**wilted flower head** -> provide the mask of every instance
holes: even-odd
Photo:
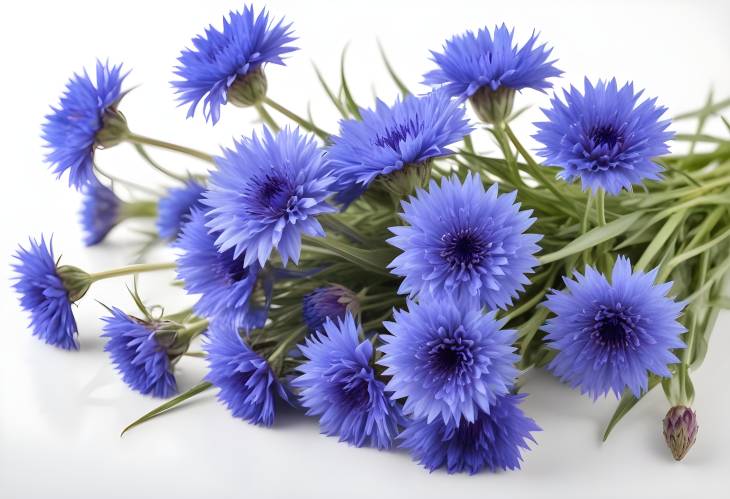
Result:
[[[225,322],[235,329],[241,327],[247,330],[262,327],[266,321],[271,293],[270,284],[260,281],[261,267],[256,263],[245,268],[243,255],[235,257],[233,248],[220,252],[215,245],[216,235],[210,233],[206,227],[207,219],[201,210],[193,208],[190,217],[190,221],[184,225],[176,246],[182,253],[177,260],[178,277],[184,282],[185,291],[192,294],[201,294],[193,309],[197,315]],[[263,298],[256,296],[257,291],[263,291]],[[263,290],[256,290],[260,284]]]
[[[183,345],[176,341],[176,335],[179,325],[164,321],[146,321],[129,315],[115,307],[110,310],[110,315],[102,319],[105,323],[102,336],[109,339],[104,348],[110,355],[113,363],[122,376],[124,382],[133,389],[147,395],[166,398],[178,392],[173,370],[174,364],[187,348],[187,342]]]
[[[401,446],[409,450],[414,459],[430,471],[445,467],[449,473],[466,472],[474,474],[486,468],[491,471],[519,469],[522,460],[521,453],[522,449],[529,450],[527,440],[535,441],[530,432],[541,431],[532,418],[526,417],[518,405],[526,396],[508,394],[497,397],[488,414],[479,410],[474,422],[463,422],[457,426],[453,422],[445,423],[439,419],[429,423],[424,419],[413,422],[399,435]]]
[[[409,302],[407,311],[394,310],[394,322],[383,323],[391,335],[380,336],[384,344],[380,349],[385,355],[377,362],[387,367],[384,374],[391,377],[386,388],[397,399],[405,398],[404,413],[415,419],[425,418],[428,423],[439,417],[446,423],[453,422],[458,426],[462,418],[474,423],[480,410],[488,412],[498,396],[506,394],[514,382],[517,372],[513,364],[518,358],[514,353],[515,330],[500,330],[504,322],[495,320],[495,313],[482,314],[479,308],[470,308],[461,303],[446,298],[438,301],[428,301],[417,304]]]
[[[685,347],[679,336],[686,330],[677,320],[685,304],[666,297],[673,283],[653,284],[658,271],[632,273],[631,264],[627,258],[619,257],[614,266],[610,281],[590,266],[586,267],[585,274],[575,273],[575,280],[564,278],[566,290],[562,292],[553,290],[548,296],[545,305],[556,316],[548,320],[544,328],[549,346],[558,352],[548,367],[564,381],[595,398],[613,391],[618,398],[627,387],[636,398],[648,389],[648,373],[668,377],[671,373],[667,366],[679,360],[670,350]]]
[[[193,48],[183,50],[178,60],[180,64],[174,73],[182,79],[172,82],[181,104],[190,104],[188,117],[193,116],[199,102],[203,99],[203,111],[206,121],[210,120],[214,125],[219,119],[221,106],[229,102],[244,106],[258,102],[265,96],[267,85],[263,67],[266,63],[284,65],[282,56],[297,49],[288,45],[296,39],[292,35],[291,24],[284,24],[283,18],[275,23],[264,8],[256,15],[252,6],[245,6],[242,12],[230,11],[228,21],[224,18],[222,32],[209,25],[203,36],[197,36],[192,40]]]
[[[675,460],[679,461],[683,459],[694,444],[696,440],[698,429],[696,414],[691,408],[684,406],[674,406],[667,413],[663,421],[663,434],[667,444],[670,449]]]
[[[64,172],[69,171],[69,184],[79,189],[84,186],[96,181],[93,170],[94,151],[98,147],[109,147],[116,144],[122,139],[126,129],[124,118],[117,112],[116,108],[123,95],[121,88],[126,74],[122,74],[122,65],[112,66],[97,61],[95,82],[85,70],[83,75],[75,74],[66,85],[66,90],[60,100],[59,108],[53,107],[43,126],[43,138],[50,151],[47,155],[47,160],[54,168],[54,172],[60,177]]]
[[[214,321],[209,330],[209,338],[205,345],[209,366],[207,380],[219,389],[218,399],[226,405],[234,416],[258,425],[271,426],[274,420],[276,395],[287,402],[287,395],[283,387],[279,382],[268,363],[250,348],[241,337],[236,329],[218,321]]]
[[[462,184],[456,176],[442,179],[440,186],[431,180],[428,192],[419,189],[416,196],[403,203],[403,219],[410,225],[389,228],[396,235],[387,241],[403,251],[389,266],[393,274],[405,277],[398,292],[426,297],[432,296],[438,300],[453,296],[457,301],[478,303],[491,309],[507,307],[529,281],[526,276],[538,263],[533,255],[539,248],[536,243],[542,236],[524,233],[534,222],[530,211],[519,211],[520,205],[515,202],[516,192],[498,196],[496,183],[486,191],[479,176],[469,174]]]
[[[673,136],[672,132],[666,130],[671,120],[659,120],[667,109],[656,105],[656,97],[639,103],[643,90],[635,93],[633,83],[627,83],[619,90],[615,79],[605,82],[599,79],[595,86],[586,78],[583,93],[571,85],[570,91],[564,91],[565,103],[556,96],[552,99],[552,109],[542,109],[548,121],[536,123],[539,130],[533,137],[545,146],[538,152],[550,164],[564,168],[559,177],[571,182],[580,178],[583,190],[591,189],[595,193],[599,188],[615,195],[623,189],[630,189],[633,184],[639,184],[645,179],[656,180],[661,178],[660,172],[664,169],[652,159],[669,151],[667,143]]]
[[[158,214],[157,225],[159,236],[164,239],[173,240],[177,238],[183,226],[190,218],[191,211],[195,208],[203,210],[206,208],[202,203],[202,197],[205,190],[205,186],[198,182],[191,179],[183,187],[171,188],[167,191],[166,195],[159,200],[158,205]]]
[[[315,216],[335,210],[325,200],[330,194],[329,187],[333,180],[327,173],[321,152],[312,138],[301,134],[299,130],[286,128],[274,135],[265,127],[261,139],[254,133],[252,137],[235,143],[235,149],[223,149],[223,157],[216,158],[218,169],[211,174],[205,204],[210,207],[208,227],[219,233],[216,242],[221,252],[232,248],[235,259],[244,254],[244,265],[249,266],[257,262],[263,267],[275,247],[284,265],[291,259],[298,264],[302,235],[325,236],[324,230]]]
[[[482,28],[476,33],[469,31],[453,37],[444,44],[443,53],[432,51],[433,61],[439,67],[424,74],[424,83],[434,86],[439,86],[450,96],[462,99],[470,98],[476,112],[482,120],[493,123],[503,121],[511,112],[514,93],[525,88],[530,88],[544,92],[553,85],[547,79],[559,76],[562,72],[554,66],[555,60],[548,60],[552,49],[547,49],[545,44],[536,46],[537,36],[534,32],[525,45],[520,48],[513,40],[514,30],[509,30],[504,24],[500,27],[495,26],[493,36],[487,28]]]
[[[443,93],[435,92],[422,97],[407,96],[390,107],[378,99],[374,110],[360,109],[362,120],[345,120],[341,122],[339,136],[334,136],[327,153],[331,168],[337,180],[334,189],[337,203],[349,204],[361,195],[376,178],[400,172],[410,167],[415,168],[435,158],[451,154],[448,146],[460,140],[472,130],[464,116],[464,108]]]
[[[341,285],[334,284],[323,287],[317,288],[304,296],[302,302],[302,313],[304,322],[307,326],[310,333],[318,331],[328,318],[333,320],[340,319],[344,319],[347,312],[357,314],[359,310],[359,303],[357,295],[351,290]]]
[[[85,233],[84,242],[86,246],[91,246],[100,243],[107,235],[120,221],[120,211],[122,202],[113,191],[95,179],[83,189],[84,196],[82,203],[82,208],[80,212],[81,224]]]
[[[329,436],[339,436],[340,440],[359,447],[367,444],[380,449],[389,448],[400,424],[404,421],[397,404],[386,396],[384,383],[377,378],[372,363],[374,351],[370,340],[359,341],[358,327],[349,311],[343,319],[338,318],[336,322],[329,318],[324,324],[324,329],[308,338],[305,345],[299,347],[306,359],[298,368],[302,374],[293,381],[293,385],[301,389],[300,398],[301,404],[308,409],[307,414],[320,417],[320,426],[323,433]]]

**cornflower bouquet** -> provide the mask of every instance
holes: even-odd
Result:
[[[524,373],[542,367],[591,398],[614,395],[619,401],[603,438],[646,393],[661,385],[671,406],[663,421],[663,434],[675,459],[682,459],[696,440],[697,428],[691,372],[702,364],[719,310],[729,302],[722,294],[730,265],[730,141],[702,133],[706,119],[730,104],[727,100],[675,118],[697,120],[696,134],[676,135],[664,108],[629,83],[586,78],[582,88],[571,87],[546,102],[543,121],[534,124],[538,161],[521,143],[509,124],[520,115],[513,102],[521,91],[547,92],[561,75],[551,50],[534,35],[520,41],[506,25],[456,35],[432,53],[433,69],[423,76],[432,92],[413,96],[383,54],[384,63],[403,97],[368,108],[356,103],[342,69],[337,90],[316,74],[342,120],[335,134],[270,99],[265,70],[296,50],[292,25],[250,6],[229,14],[220,30],[211,26],[180,54],[172,84],[190,119],[199,115],[215,126],[225,105],[254,108],[264,124],[252,134],[222,148],[218,155],[135,134],[122,113],[126,68],[98,61],[94,73],[74,74],[43,126],[50,167],[84,195],[81,220],[86,245],[101,244],[111,230],[131,219],[153,218],[156,228],[148,243],[174,247],[175,262],[138,262],[122,268],[90,272],[56,259],[51,238],[32,239],[16,253],[14,285],[35,337],[67,351],[79,348],[73,307],[98,280],[169,269],[177,272],[170,292],[184,291],[197,299],[191,308],[168,313],[143,301],[135,285],[131,290],[138,312],[104,305],[103,332],[109,357],[130,389],[168,400],[124,429],[140,424],[211,388],[233,416],[264,427],[273,425],[278,404],[291,404],[319,420],[321,432],[355,446],[404,447],[426,469],[473,473],[517,468],[540,426],[521,410]],[[141,187],[98,168],[96,151],[128,142],[150,166],[179,183],[157,200]],[[148,153],[153,147],[170,149],[208,163],[209,174],[193,175],[164,168]],[[176,364],[203,355],[209,372],[200,383],[180,394],[175,377]],[[502,152],[497,158],[476,150],[471,135],[489,134]],[[671,139],[690,142],[687,154],[668,154]],[[139,193],[135,200],[123,200],[118,185]],[[710,144],[709,152],[694,152],[698,143]],[[203,353],[190,348],[200,341]]]

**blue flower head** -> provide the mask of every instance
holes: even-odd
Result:
[[[174,362],[182,352],[172,351],[172,347],[176,325],[164,321],[152,322],[142,320],[127,314],[113,306],[108,317],[101,318],[105,323],[102,336],[109,339],[104,348],[110,355],[111,359],[127,385],[142,394],[165,398],[177,393],[177,386],[173,371]]]
[[[59,108],[53,107],[52,112],[45,117],[46,121],[43,125],[42,134],[48,148],[47,160],[59,177],[65,172],[69,171],[69,184],[79,189],[96,181],[93,170],[94,152],[97,147],[110,147],[120,141],[126,128],[123,117],[115,110],[123,95],[122,84],[126,74],[122,74],[122,65],[112,66],[97,61],[95,82],[85,70],[83,75],[75,74],[66,85],[66,90],[60,100]]]
[[[226,405],[235,417],[241,418],[251,423],[263,426],[271,426],[274,420],[276,396],[287,402],[288,397],[283,387],[279,382],[268,363],[247,345],[236,330],[221,322],[215,320],[210,327],[208,341],[204,344],[209,365],[207,380],[219,389],[218,399]]]
[[[263,327],[267,317],[271,294],[271,284],[261,277],[261,267],[256,263],[244,268],[244,255],[234,256],[234,250],[230,249],[220,252],[215,244],[216,235],[210,233],[206,227],[207,219],[201,210],[193,207],[189,222],[184,225],[176,246],[182,252],[177,261],[178,276],[184,283],[185,290],[189,293],[201,295],[194,307],[195,313],[200,316],[225,322],[235,329],[240,328],[247,330]],[[258,295],[263,291],[262,300]]]
[[[473,422],[463,422],[457,426],[453,422],[445,423],[438,419],[429,424],[424,418],[411,423],[398,437],[402,441],[401,446],[409,450],[414,459],[430,471],[445,467],[448,473],[467,472],[474,474],[484,469],[492,471],[519,469],[522,459],[520,451],[529,449],[527,440],[535,441],[530,433],[541,430],[533,420],[525,415],[518,406],[526,395],[508,395],[498,396],[488,412],[479,412]]]
[[[284,24],[283,18],[275,23],[264,8],[256,15],[252,6],[245,6],[242,12],[231,11],[228,20],[224,18],[222,32],[210,26],[203,36],[197,36],[192,40],[193,46],[182,51],[175,74],[182,79],[172,82],[181,104],[190,104],[187,117],[192,117],[200,101],[203,100],[203,113],[206,120],[214,124],[220,119],[220,107],[228,102],[238,105],[251,105],[261,100],[265,95],[267,86],[262,67],[267,63],[284,65],[283,55],[297,49],[289,44],[296,39],[292,35],[291,24]]]
[[[512,344],[516,336],[515,330],[500,330],[504,322],[495,320],[495,313],[482,314],[479,308],[473,308],[446,298],[439,301],[428,301],[417,304],[409,302],[407,311],[399,310],[394,311],[394,322],[383,323],[391,335],[380,336],[384,344],[380,349],[384,355],[378,362],[387,367],[384,374],[391,377],[386,387],[394,399],[405,398],[404,413],[415,419],[425,418],[428,423],[440,418],[445,423],[452,422],[458,426],[464,420],[474,423],[480,410],[488,412],[498,396],[506,394],[513,384],[517,373],[514,363],[517,359]]]
[[[104,240],[107,235],[120,221],[120,210],[122,206],[122,202],[111,189],[94,179],[83,190],[84,194],[80,214],[81,224],[84,231],[84,242],[86,246],[92,246],[97,244]]]
[[[308,338],[305,345],[300,345],[300,350],[307,359],[298,368],[302,374],[293,380],[293,385],[301,390],[300,395],[301,404],[307,409],[307,415],[320,416],[320,426],[323,433],[329,436],[338,436],[341,440],[358,447],[368,444],[379,449],[389,448],[397,433],[399,424],[403,424],[404,420],[397,404],[386,396],[384,383],[377,378],[373,365],[373,346],[369,340],[360,341],[358,328],[351,313],[347,312],[344,319],[337,319],[337,323],[328,318],[320,332]]]
[[[520,211],[515,199],[516,192],[498,196],[496,183],[486,191],[479,176],[469,174],[462,184],[457,177],[443,178],[440,186],[434,181],[430,182],[429,191],[418,190],[417,196],[403,203],[403,218],[409,225],[389,229],[396,235],[387,241],[403,251],[389,266],[393,274],[405,277],[398,292],[411,295],[432,296],[439,300],[453,296],[462,303],[475,302],[493,309],[507,307],[529,281],[526,276],[538,263],[533,255],[539,248],[536,243],[542,236],[524,233],[534,222],[530,211]]]
[[[158,212],[157,225],[159,236],[164,239],[173,240],[177,238],[183,226],[190,218],[191,211],[195,208],[203,210],[202,198],[205,188],[202,184],[194,180],[190,180],[182,187],[172,188],[167,191],[166,195],[159,200],[158,205]]]
[[[327,319],[344,319],[347,312],[355,314],[359,313],[359,301],[357,295],[349,289],[341,285],[333,284],[327,286],[318,288],[305,295],[302,301],[302,314],[304,322],[307,326],[309,332],[312,333],[319,331]]]
[[[635,92],[631,82],[619,89],[615,78],[607,82],[599,80],[595,86],[586,78],[583,95],[573,86],[564,93],[565,103],[556,96],[552,101],[552,108],[543,110],[548,121],[535,123],[539,130],[533,137],[545,146],[538,152],[549,164],[558,166],[563,169],[558,176],[570,182],[580,178],[583,190],[591,189],[594,193],[601,188],[610,194],[616,195],[623,189],[631,189],[632,184],[640,184],[644,179],[659,180],[663,168],[652,159],[669,151],[667,143],[673,137],[673,133],[667,130],[671,120],[660,120],[667,108],[656,105],[656,99],[647,99],[639,103],[643,91]]]
[[[14,287],[20,298],[21,307],[30,313],[33,334],[47,343],[66,350],[78,349],[76,338],[78,330],[72,310],[72,300],[59,271],[51,242],[47,243],[42,236],[40,241],[29,239],[29,249],[20,247],[14,256],[18,263],[13,263],[13,269],[16,273]]]
[[[334,136],[327,153],[331,168],[337,180],[334,189],[337,203],[349,204],[362,194],[376,178],[401,171],[410,166],[416,166],[452,153],[447,147],[460,140],[472,130],[466,119],[463,107],[441,92],[434,92],[422,97],[407,96],[390,107],[378,99],[374,110],[360,109],[362,120],[345,120],[341,122],[339,136]]]
[[[302,235],[325,236],[324,230],[315,216],[335,211],[326,201],[330,193],[329,187],[333,180],[326,172],[326,166],[321,152],[312,138],[301,134],[299,130],[286,128],[274,135],[265,127],[262,138],[256,135],[236,143],[234,149],[224,149],[222,157],[216,158],[218,169],[211,174],[205,204],[210,206],[208,227],[219,234],[216,240],[220,252],[233,248],[234,259],[244,254],[244,265],[249,266],[257,262],[263,266],[276,247],[284,265],[291,259],[298,264]]]
[[[548,345],[558,353],[548,367],[564,381],[595,398],[612,391],[619,397],[626,387],[637,397],[648,389],[648,373],[668,378],[672,374],[667,366],[679,360],[670,350],[685,347],[679,336],[686,330],[677,320],[685,304],[666,297],[673,283],[654,284],[657,271],[632,273],[631,264],[626,258],[619,257],[614,266],[610,281],[591,267],[587,267],[583,275],[576,273],[575,280],[564,278],[566,290],[562,292],[554,291],[548,295],[545,305],[556,316],[548,320],[544,328]]]

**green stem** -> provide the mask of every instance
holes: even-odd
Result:
[[[130,202],[124,203],[121,207],[120,219],[139,218],[157,218],[157,203],[153,201],[136,201],[134,202]]]
[[[298,124],[303,128],[315,134],[324,140],[329,140],[330,134],[324,131],[305,119],[289,110],[283,106],[277,103],[268,97],[265,97],[263,102],[270,107]]]
[[[596,210],[598,221],[599,226],[606,226],[605,205],[605,191],[600,187],[597,192],[596,199]]]
[[[276,122],[271,115],[261,103],[256,103],[255,107],[260,117],[265,124],[274,131],[277,132],[281,129]]]
[[[299,339],[302,334],[306,331],[306,327],[298,327],[292,334],[279,344],[275,350],[269,355],[268,360],[269,364],[273,365],[277,358],[289,351],[292,345],[296,343]]]
[[[101,280],[126,275],[163,270],[174,269],[177,265],[174,263],[154,263],[150,264],[136,264],[100,272],[90,274],[89,277],[91,283]]]
[[[185,154],[210,163],[214,163],[213,156],[209,154],[184,146],[156,139],[136,134],[129,132],[125,138],[133,144],[148,145],[173,151]]]
[[[206,319],[202,319],[195,322],[189,324],[177,335],[183,338],[192,339],[199,335],[207,329],[209,325],[209,321]]]
[[[185,176],[177,174],[163,167],[158,163],[151,158],[146,151],[143,146],[138,143],[132,143],[135,149],[142,158],[154,169],[158,171],[164,175],[170,178],[178,181],[183,183],[187,183],[190,179],[192,177],[189,173]]]

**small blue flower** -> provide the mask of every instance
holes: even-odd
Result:
[[[267,317],[271,294],[271,284],[261,278],[261,268],[257,263],[244,268],[244,255],[234,256],[234,250],[230,249],[220,252],[215,245],[216,234],[208,232],[206,225],[208,220],[201,210],[193,207],[189,222],[184,225],[180,236],[175,245],[182,253],[177,260],[178,277],[184,282],[185,290],[191,294],[201,294],[194,308],[195,313],[200,316],[225,322],[235,329],[240,327],[247,330],[263,327]],[[258,285],[262,286],[264,293],[263,304],[254,297]]]
[[[474,474],[486,468],[491,471],[519,469],[522,460],[521,449],[529,450],[528,441],[535,441],[530,432],[541,431],[534,420],[524,415],[518,405],[526,395],[504,395],[497,398],[488,414],[480,411],[474,422],[463,422],[458,426],[451,422],[446,424],[439,420],[429,423],[422,419],[411,423],[398,437],[402,441],[401,446],[409,450],[414,459],[430,471],[445,467],[449,473],[467,472]]]
[[[552,49],[547,49],[545,44],[536,46],[537,36],[534,32],[525,45],[520,47],[513,42],[514,31],[502,24],[501,28],[495,26],[493,38],[487,28],[482,28],[476,33],[469,31],[453,37],[444,44],[443,53],[432,51],[433,60],[439,68],[430,71],[424,75],[424,84],[440,87],[450,96],[465,99],[471,97],[481,88],[486,88],[492,92],[505,88],[518,91],[527,88],[543,91],[553,86],[546,79],[559,76],[563,72],[554,67],[555,60],[548,61]]]
[[[319,416],[322,433],[331,436],[339,436],[340,440],[358,447],[368,444],[379,449],[389,448],[398,430],[398,426],[405,421],[397,404],[386,396],[384,383],[377,378],[372,363],[374,351],[370,340],[359,341],[359,329],[349,311],[342,320],[338,318],[337,323],[328,318],[320,332],[308,338],[305,345],[300,345],[300,350],[307,359],[298,368],[302,375],[293,380],[293,386],[301,389],[300,400],[308,415]]]
[[[496,183],[486,191],[479,176],[469,174],[462,184],[457,177],[443,178],[440,186],[431,180],[428,192],[419,189],[416,196],[403,203],[403,219],[410,225],[389,228],[396,235],[387,241],[403,251],[389,266],[393,274],[405,277],[398,292],[411,295],[432,296],[438,300],[453,296],[459,303],[476,302],[491,309],[507,307],[529,281],[526,276],[538,263],[533,254],[539,250],[536,243],[542,236],[524,233],[534,222],[530,211],[519,211],[520,205],[515,202],[516,192],[498,196]]]
[[[172,370],[173,366],[168,355],[168,351],[156,338],[157,329],[154,324],[132,317],[115,307],[110,310],[111,315],[102,319],[105,323],[102,336],[109,339],[103,350],[109,353],[112,361],[122,376],[124,382],[133,389],[144,394],[164,398],[170,397],[177,392],[177,385]]]
[[[333,320],[340,319],[344,319],[347,312],[357,314],[359,310],[359,304],[357,295],[349,289],[343,286],[334,284],[323,287],[317,288],[305,295],[302,301],[302,314],[304,322],[307,326],[310,333],[319,331],[328,318]]]
[[[205,204],[210,207],[208,228],[219,233],[216,242],[221,252],[233,248],[235,259],[245,253],[244,265],[249,266],[257,262],[263,267],[275,247],[284,265],[291,259],[298,264],[302,235],[325,236],[324,230],[315,216],[335,211],[326,201],[333,178],[326,173],[326,166],[321,152],[312,138],[301,134],[299,130],[286,128],[274,135],[265,127],[262,140],[255,134],[236,143],[234,149],[223,149],[223,157],[216,158],[218,169],[211,174]]]
[[[644,179],[659,180],[663,168],[652,159],[669,151],[667,143],[674,133],[666,130],[671,120],[659,120],[667,109],[656,105],[656,99],[647,99],[639,103],[643,90],[635,93],[633,83],[627,83],[619,90],[615,78],[606,83],[600,79],[594,87],[587,78],[584,84],[584,94],[571,85],[570,91],[564,91],[565,103],[555,96],[552,101],[552,109],[542,109],[548,121],[534,124],[540,129],[533,137],[545,146],[539,152],[549,164],[564,168],[558,176],[570,182],[580,178],[583,190],[591,189],[594,193],[601,188],[610,194],[616,195],[623,189],[631,189],[632,184],[640,184]]]
[[[349,204],[362,194],[376,178],[453,153],[447,147],[460,140],[472,130],[466,119],[463,107],[441,92],[434,92],[422,97],[407,96],[402,100],[397,100],[391,108],[378,99],[374,110],[360,109],[362,120],[342,120],[339,135],[332,137],[332,143],[327,152],[331,168],[337,179],[334,189],[337,203]]]
[[[81,224],[85,234],[83,243],[87,246],[92,246],[97,244],[104,240],[107,235],[120,221],[120,211],[122,202],[111,189],[94,180],[87,185],[83,190],[84,195],[80,214]]]
[[[78,349],[76,338],[78,331],[71,305],[69,294],[59,273],[53,250],[52,241],[47,245],[42,236],[40,241],[29,239],[29,250],[20,246],[14,257],[19,262],[13,264],[13,269],[18,275],[14,277],[16,281],[13,286],[20,295],[20,303],[22,308],[30,313],[33,334],[47,343],[67,350]]]
[[[514,382],[517,372],[514,363],[518,358],[512,345],[516,337],[515,331],[500,329],[505,322],[495,320],[495,313],[482,314],[479,308],[470,308],[450,299],[444,299],[437,302],[408,303],[408,311],[394,310],[394,322],[383,323],[391,335],[380,336],[384,344],[380,349],[385,355],[377,362],[387,367],[384,374],[391,377],[386,387],[394,399],[405,398],[404,413],[415,419],[425,418],[429,423],[440,416],[445,423],[452,421],[458,426],[462,418],[469,422],[474,422],[480,410],[488,412],[498,396],[506,394]]]
[[[285,65],[282,56],[297,49],[289,45],[297,38],[292,36],[291,24],[284,24],[283,18],[275,23],[264,8],[256,15],[252,6],[245,6],[242,12],[233,11],[229,13],[229,21],[224,18],[222,32],[210,26],[205,32],[205,36],[196,36],[192,41],[194,48],[182,50],[179,60],[180,64],[174,73],[182,79],[171,82],[179,95],[180,104],[190,104],[187,116],[192,118],[199,103],[203,99],[203,113],[206,120],[214,124],[220,119],[220,107],[229,101],[229,91],[234,84],[261,70],[266,63]]]
[[[106,120],[117,116],[116,107],[123,96],[121,88],[126,74],[122,74],[122,65],[112,66],[97,61],[95,82],[85,70],[83,75],[74,74],[67,84],[58,108],[53,107],[51,114],[47,115],[42,134],[50,151],[47,155],[47,160],[54,168],[54,172],[60,177],[64,172],[69,171],[69,184],[79,189],[96,181],[93,170],[94,150],[101,144],[98,135],[105,125]]]
[[[177,238],[183,226],[190,218],[191,211],[195,208],[203,210],[206,208],[202,203],[202,197],[205,190],[205,186],[194,180],[189,180],[184,187],[171,188],[167,191],[166,195],[159,200],[158,205],[158,212],[157,225],[159,236],[164,239],[173,240]]]
[[[251,423],[263,426],[271,426],[274,421],[276,396],[288,402],[288,396],[267,362],[251,349],[244,341],[236,330],[218,321],[214,321],[209,330],[209,340],[204,344],[209,365],[207,380],[219,389],[218,399],[226,405],[235,417],[241,418]]]
[[[679,361],[671,350],[686,347],[679,337],[686,330],[677,320],[686,304],[667,297],[673,283],[654,284],[658,269],[647,273],[641,272],[632,273],[631,264],[627,258],[619,257],[614,266],[610,282],[591,267],[587,267],[584,276],[576,272],[575,280],[564,278],[567,291],[560,292],[553,290],[544,304],[555,316],[547,321],[543,329],[547,332],[546,341],[558,353],[548,367],[564,381],[595,398],[612,391],[619,397],[626,387],[637,397],[648,389],[648,372],[664,378],[672,375],[667,366]]]

